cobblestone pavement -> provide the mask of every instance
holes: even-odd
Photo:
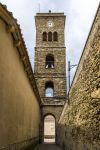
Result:
[[[57,146],[58,145],[52,144],[38,144],[40,145],[36,146],[34,150],[63,150]]]

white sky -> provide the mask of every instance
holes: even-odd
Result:
[[[9,11],[13,12],[14,17],[18,20],[18,24],[20,24],[26,45],[30,58],[32,64],[32,68],[34,68],[34,56],[35,36],[35,25],[34,18],[35,14],[39,11],[39,3],[40,5],[40,12],[47,12],[50,10],[53,12],[64,12],[66,16],[66,22],[65,39],[65,43],[67,51],[67,58],[66,62],[68,62],[69,59],[71,62],[71,64],[78,64],[79,59],[81,55],[87,37],[92,23],[94,17],[99,3],[100,1],[98,0],[0,0],[1,3],[6,4]],[[73,68],[71,71],[71,81],[74,74],[76,68]]]

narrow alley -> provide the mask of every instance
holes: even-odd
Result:
[[[37,13],[36,1],[20,0],[8,2],[4,0],[0,0],[0,142],[0,150],[100,150],[100,99],[100,4],[99,4],[96,13],[96,7],[93,15],[94,19],[90,17],[93,13],[93,5],[97,2],[88,2],[88,7],[86,2],[80,4],[78,0],[69,2],[60,0],[54,2],[55,9],[47,11],[53,4],[53,0],[45,0],[41,1],[41,6],[46,9],[39,10]],[[74,76],[74,71],[70,70],[76,66],[77,66],[76,71]],[[30,47],[27,50],[27,45],[29,43]],[[26,41],[24,41],[24,35],[26,35]],[[19,17],[18,21],[14,16]],[[82,28],[79,27],[80,23],[82,24]],[[12,11],[7,9],[12,7]],[[70,26],[70,21],[74,26]],[[87,25],[87,31],[84,25]],[[3,5],[1,1],[5,1]],[[25,34],[21,33],[25,30]],[[55,7],[59,4],[60,7]],[[69,23],[66,27],[66,22]],[[82,7],[83,12],[80,11]],[[23,25],[18,23],[24,23]],[[61,8],[61,13],[59,8]],[[27,20],[29,18],[30,22]],[[80,43],[76,42],[80,41]],[[63,11],[64,6],[64,13]]]

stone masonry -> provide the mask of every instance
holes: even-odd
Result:
[[[86,43],[75,75],[72,84],[69,94],[69,97],[70,105],[66,104],[63,111],[59,121],[57,135],[58,144],[63,147],[64,150],[99,150],[100,148],[100,7],[99,7],[96,15],[91,29]]]
[[[35,20],[36,20],[36,39],[35,58],[35,75],[37,82],[38,87],[41,98],[42,98],[43,102],[47,103],[47,99],[45,96],[45,85],[46,81],[52,81],[54,84],[54,95],[53,99],[57,99],[61,98],[61,103],[66,100],[66,63],[65,58],[66,54],[65,54],[64,35],[64,31],[65,17],[63,13],[59,14],[53,13],[38,13]],[[56,42],[44,42],[42,39],[42,35],[44,31],[49,32],[49,31],[53,32],[54,31],[58,32],[58,41]],[[55,63],[55,68],[51,69],[46,69],[45,66],[45,59],[47,54],[51,54],[54,55]],[[47,23],[50,19],[51,20],[54,22],[54,26],[53,28],[49,28],[47,25]],[[49,103],[55,102],[50,99]]]
[[[20,27],[17,23],[17,20],[13,17],[12,13],[7,10],[6,6],[0,3],[0,36],[0,58],[0,105],[1,103],[0,112],[0,150],[16,150],[33,149],[35,145],[44,140],[44,120],[45,116],[50,115],[54,116],[56,124],[56,134],[55,136],[56,140],[56,144],[60,145],[63,150],[100,150],[100,6],[99,6],[87,40],[81,57],[68,95],[68,99],[69,103],[67,103],[66,99],[66,50],[64,38],[65,18],[64,13],[51,13],[51,11],[48,13],[37,13],[35,17],[36,29],[36,36],[35,59],[35,73],[33,74],[26,48],[21,31]],[[49,81],[49,85],[53,90],[53,95],[49,97],[46,94],[47,83]],[[44,148],[59,149],[54,145],[39,145]],[[49,57],[51,59],[46,68],[46,59],[48,54],[50,54]],[[52,60],[53,67],[47,67]],[[45,37],[46,41],[42,39],[44,31],[46,36]],[[54,37],[54,31],[56,34],[55,39]]]
[[[35,17],[36,29],[36,38],[35,57],[35,71],[34,71],[37,84],[42,102],[42,115],[41,126],[42,130],[40,134],[42,133],[41,138],[43,140],[44,116],[51,114],[55,117],[57,123],[59,119],[63,108],[63,106],[66,100],[66,50],[64,40],[64,34],[65,22],[65,18],[64,13],[53,13],[49,12],[51,13],[37,13]],[[44,32],[45,32],[48,34],[50,32],[57,32],[58,36],[58,40],[56,41],[43,41],[43,37],[42,37]],[[45,85],[48,81],[52,82],[54,85],[54,92],[52,97],[46,97],[45,94]],[[49,54],[54,56],[54,68],[47,68],[45,67],[46,61],[46,56]],[[49,27],[48,22],[51,22],[49,21],[53,22],[53,26],[51,27]]]

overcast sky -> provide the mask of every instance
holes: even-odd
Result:
[[[100,1],[98,0],[0,0],[1,3],[6,4],[9,11],[13,12],[14,17],[17,18],[19,24],[20,24],[28,52],[32,64],[32,68],[34,68],[34,56],[35,36],[35,26],[34,17],[37,12],[39,12],[39,3],[40,5],[40,12],[47,12],[50,10],[53,12],[64,12],[66,16],[66,22],[65,39],[65,43],[67,51],[67,57],[66,61],[67,63],[69,59],[71,62],[71,64],[77,64],[81,55],[87,37],[92,23],[94,17],[99,3]],[[76,68],[73,68],[71,71],[71,80],[73,76]]]

